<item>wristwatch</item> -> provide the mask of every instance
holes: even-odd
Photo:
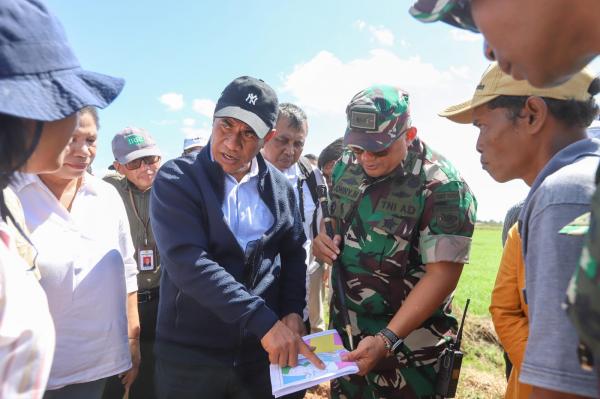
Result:
[[[383,328],[383,329],[379,331],[376,335],[380,335],[383,339],[385,343],[387,351],[391,354],[397,355],[401,350],[404,340],[397,336],[394,332],[387,328]]]

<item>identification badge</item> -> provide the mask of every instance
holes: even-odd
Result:
[[[155,269],[154,262],[154,255],[153,250],[149,249],[144,249],[146,250],[140,250],[138,254],[138,260],[139,270],[144,271],[152,271]]]

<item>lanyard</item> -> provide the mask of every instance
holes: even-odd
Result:
[[[133,210],[134,213],[136,217],[143,226],[144,228],[144,244],[147,248],[148,244],[148,228],[150,220],[150,218],[148,218],[148,220],[144,222],[140,216],[132,194],[131,188],[128,187],[128,191],[130,200]]]
[[[304,203],[303,186],[304,179],[299,176],[298,175],[297,182],[297,187],[299,203],[299,208],[301,216],[301,220],[303,224],[305,221]]]

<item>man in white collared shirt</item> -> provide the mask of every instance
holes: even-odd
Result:
[[[307,306],[304,312],[304,319],[307,326],[308,333],[322,331],[326,328],[322,310],[325,294],[323,278],[324,266],[315,260],[311,250],[312,239],[317,235],[321,217],[316,189],[317,185],[326,185],[322,173],[307,160],[301,157],[308,132],[307,118],[305,112],[299,107],[290,103],[280,103],[275,137],[266,143],[262,151],[263,156],[286,176],[294,188],[298,205],[300,209],[304,230],[307,240],[304,246],[307,253],[306,263],[307,267]]]
[[[163,267],[155,350],[157,394],[159,398],[192,397],[231,398],[271,398],[269,363],[296,366],[299,352],[322,369],[323,364],[302,340],[302,311],[305,306],[305,252],[302,246],[305,240],[293,189],[282,174],[264,160],[258,150],[273,136],[278,108],[277,96],[271,87],[261,80],[245,76],[232,81],[224,90],[216,105],[210,142],[200,153],[171,160],[160,169],[153,186],[151,202],[151,220]]]

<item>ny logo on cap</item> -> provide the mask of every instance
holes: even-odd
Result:
[[[351,111],[350,127],[355,128],[367,130],[374,130],[376,126],[376,113],[367,112]]]
[[[250,104],[252,105],[256,105],[256,102],[258,98],[258,96],[252,93],[249,93],[246,98],[245,101]]]

